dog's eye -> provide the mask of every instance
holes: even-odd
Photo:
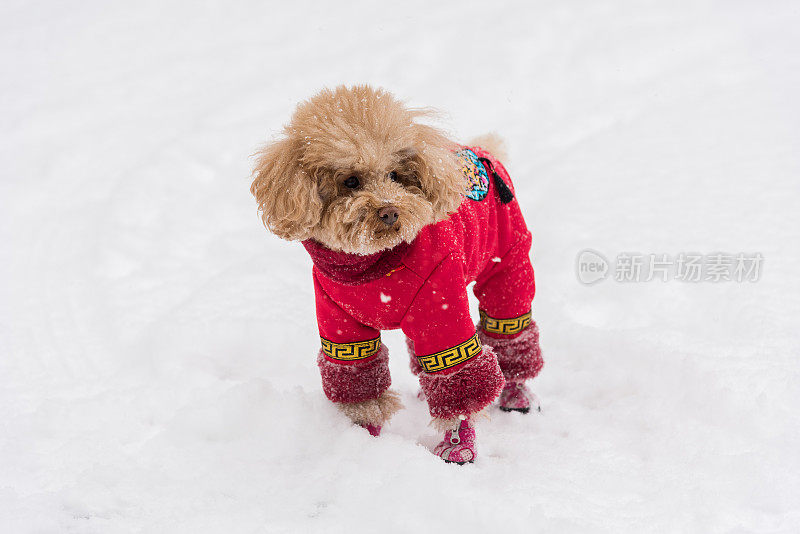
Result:
[[[388,176],[392,181],[398,181],[398,177],[396,172],[394,171],[393,171],[389,173]]]
[[[344,186],[351,189],[355,189],[359,187],[360,183],[360,180],[355,176],[350,176],[343,182]]]

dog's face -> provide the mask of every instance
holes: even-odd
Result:
[[[453,152],[455,145],[434,128],[414,122],[424,112],[407,108],[389,93],[364,86],[351,88],[340,87],[332,91],[324,90],[308,101],[301,103],[284,131],[285,137],[263,148],[258,154],[251,191],[257,199],[264,223],[277,236],[291,240],[313,239],[334,250],[350,253],[369,254],[394,247],[403,241],[411,242],[424,226],[444,219],[459,207],[466,185]]]

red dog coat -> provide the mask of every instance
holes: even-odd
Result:
[[[387,361],[388,351],[381,345],[380,330],[401,328],[411,342],[421,371],[420,378],[433,416],[446,418],[477,412],[495,399],[503,385],[503,375],[492,348],[480,342],[484,338],[515,338],[530,325],[530,309],[535,290],[533,270],[528,255],[532,241],[517,202],[513,200],[510,177],[502,164],[480,148],[465,148],[457,153],[472,188],[456,212],[442,222],[424,227],[412,243],[403,243],[393,249],[366,256],[331,251],[315,241],[302,242],[312,257],[318,326],[323,345],[318,360],[326,394],[333,402],[359,402],[379,397],[390,385]],[[474,281],[481,312],[481,336],[477,335],[469,310],[466,285]],[[494,183],[488,177],[497,173]]]

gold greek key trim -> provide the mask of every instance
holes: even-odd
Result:
[[[482,328],[487,332],[506,335],[515,334],[520,332],[530,325],[531,321],[531,313],[530,311],[525,314],[515,318],[507,319],[498,319],[488,316],[483,310],[479,310],[480,314],[480,323]]]
[[[348,361],[358,360],[367,358],[376,354],[381,346],[381,342],[380,337],[371,340],[349,343],[336,343],[321,337],[322,350],[329,358],[337,360]]]
[[[476,333],[468,340],[452,348],[426,356],[417,356],[417,359],[425,372],[432,373],[453,367],[467,361],[477,355],[482,351],[482,347]]]

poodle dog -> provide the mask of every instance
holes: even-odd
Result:
[[[498,159],[500,143],[492,136],[473,146],[459,146],[434,127],[418,122],[430,112],[407,107],[388,92],[366,86],[327,88],[298,106],[282,137],[258,151],[251,188],[266,228],[283,239],[301,241],[312,258],[317,320],[322,345],[317,358],[325,394],[354,422],[375,435],[401,406],[398,394],[390,389],[387,347],[381,343],[380,330],[401,328],[406,335],[412,370],[419,378],[435,427],[445,435],[434,453],[450,463],[473,462],[476,452],[474,422],[477,415],[500,396],[500,409],[526,412],[539,404],[524,383],[537,375],[542,366],[538,328],[531,318],[531,303],[535,292],[534,273],[529,257],[531,238],[515,197],[510,177]],[[470,316],[466,287],[473,281],[481,317],[476,326]]]

